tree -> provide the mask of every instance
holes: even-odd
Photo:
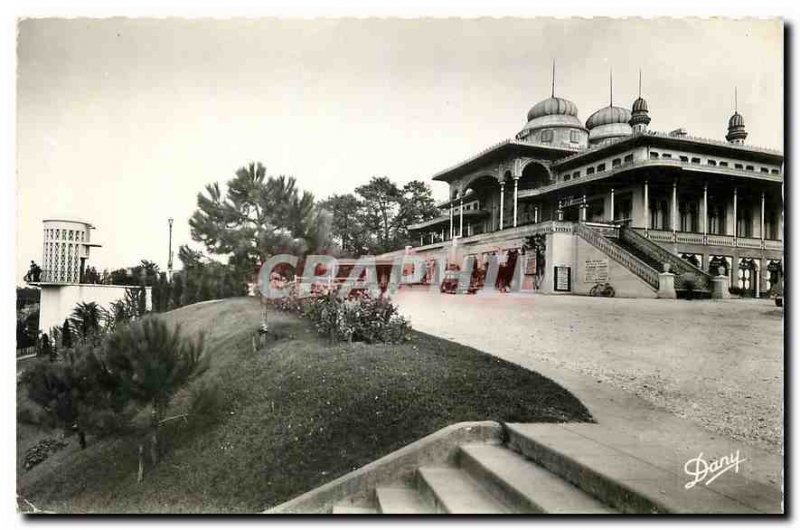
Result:
[[[172,306],[176,308],[183,306],[182,302],[184,293],[184,283],[183,274],[178,273],[173,275],[172,282],[171,292],[172,300]]]
[[[91,430],[101,430],[113,422],[109,417],[108,412],[113,411],[120,412],[125,403],[113,400],[114,392],[114,385],[110,384],[111,374],[107,372],[99,358],[98,345],[85,343],[72,350],[66,351],[63,359],[58,362],[38,362],[24,373],[22,381],[26,388],[29,399],[38,404],[65,431],[77,433],[81,449],[86,448],[86,434]]]
[[[210,253],[229,255],[231,264],[252,271],[272,255],[283,252],[292,253],[321,252],[330,246],[330,215],[315,204],[313,194],[299,191],[293,177],[267,177],[265,167],[260,163],[252,163],[237,170],[234,178],[228,181],[225,194],[218,183],[210,184],[197,197],[197,209],[190,218],[191,235],[194,240],[203,243]]]
[[[414,180],[401,187],[385,177],[373,177],[368,184],[360,186],[355,190],[360,205],[358,217],[366,240],[366,250],[373,255],[403,248],[406,244],[413,244],[408,235],[408,225],[435,218],[438,213],[430,188],[423,182]],[[350,222],[342,219],[341,213],[333,222],[334,229]]]
[[[62,346],[64,349],[68,349],[72,347],[73,343],[72,338],[72,332],[71,332],[69,319],[67,318],[64,322],[62,326],[62,336],[61,340],[62,342]]]
[[[136,307],[137,317],[141,317],[143,315],[147,312],[147,291],[143,280],[138,290],[135,291],[136,303]]]
[[[127,285],[134,286],[143,284],[147,286],[151,286],[158,280],[159,268],[156,263],[146,260],[141,260],[139,264],[131,267],[117,269],[108,273],[108,283],[115,285]]]
[[[47,333],[43,333],[39,341],[39,346],[37,354],[40,357],[51,361],[55,360],[55,353],[52,342]]]
[[[345,254],[356,257],[369,252],[369,236],[366,231],[363,220],[364,215],[362,202],[353,194],[346,194],[331,196],[320,204],[321,207],[331,213],[331,234],[333,239],[340,247]]]
[[[362,198],[364,223],[373,238],[371,253],[379,253],[395,249],[397,245],[396,237],[400,224],[400,207],[402,194],[398,186],[386,177],[373,177],[368,184],[357,187],[355,191]]]
[[[71,321],[81,340],[86,341],[90,338],[97,336],[101,330],[104,319],[104,311],[96,302],[79,302],[73,310],[72,314]]]
[[[172,396],[183,386],[208,368],[207,359],[203,356],[204,340],[202,333],[196,341],[189,341],[181,335],[180,326],[170,327],[161,319],[155,316],[148,316],[140,320],[119,329],[109,338],[107,350],[108,365],[119,381],[119,390],[123,397],[121,401],[131,399],[150,408],[151,460],[156,464],[159,459],[159,428],[163,420]]]

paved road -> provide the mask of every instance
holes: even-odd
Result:
[[[715,438],[728,448],[741,441],[767,455],[781,455],[783,432],[783,312],[766,300],[680,301],[600,298],[519,294],[442,295],[412,288],[396,294],[395,300],[416,329],[469,345],[541,373],[561,383],[584,401],[598,420],[618,421],[621,426],[668,436],[667,429],[682,429],[685,440],[696,438],[696,443],[687,442],[686,451],[701,450]],[[763,477],[774,482],[781,466],[779,457],[765,465]]]

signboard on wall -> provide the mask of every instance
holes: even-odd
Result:
[[[604,283],[608,282],[610,278],[609,269],[609,260],[605,258],[600,259],[586,259],[584,265],[584,283]]]
[[[526,255],[526,258],[524,272],[525,275],[533,275],[537,273],[536,266],[536,257],[534,254]]]
[[[571,290],[570,275],[570,267],[566,266],[554,266],[554,291],[563,292],[568,292]]]

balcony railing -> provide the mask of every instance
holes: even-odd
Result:
[[[84,273],[83,277],[80,276],[80,271],[74,270],[51,270],[45,269],[39,271],[38,274],[34,273],[28,273],[25,277],[25,282],[37,284],[39,283],[48,284],[110,284],[110,277],[103,278]]]
[[[700,233],[650,229],[634,228],[633,230],[638,233],[645,236],[652,241],[666,243],[678,243],[741,248],[775,250],[783,250],[783,242],[779,240],[764,239],[749,237],[734,237],[733,235],[717,234],[704,234]]]

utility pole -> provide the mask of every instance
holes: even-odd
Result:
[[[168,280],[171,281],[172,277],[173,263],[172,240],[173,217],[168,219],[169,227],[169,249],[167,269],[168,269]]]

